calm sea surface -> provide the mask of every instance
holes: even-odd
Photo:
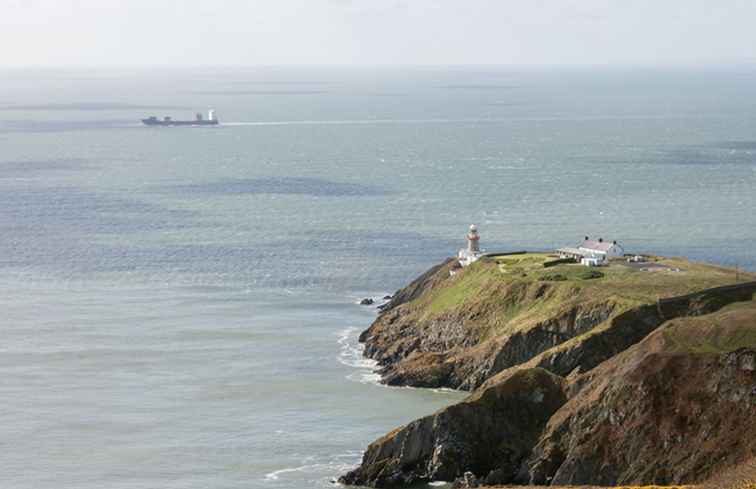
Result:
[[[585,235],[617,239],[630,251],[680,255],[755,270],[756,261],[756,68],[709,71],[528,71],[503,69],[271,69],[2,71],[0,79],[0,487],[45,489],[270,488],[329,487],[331,479],[357,463],[366,444],[390,429],[461,398],[457,393],[381,387],[360,354],[355,337],[373,320],[375,310],[354,304],[363,296],[384,296],[459,248],[468,224],[477,223],[487,250],[540,249],[571,245]],[[224,124],[216,128],[147,128],[137,122],[148,115],[188,118],[212,106]]]

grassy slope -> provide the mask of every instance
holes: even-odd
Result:
[[[669,322],[663,331],[664,337],[674,351],[694,353],[720,353],[732,351],[745,347],[756,348],[756,301],[750,301],[731,304],[713,314],[697,317],[680,318]]]
[[[669,266],[671,270],[643,271],[616,264],[598,269],[605,276],[588,280],[583,277],[589,268],[578,264],[564,264],[544,269],[542,263],[552,258],[545,254],[529,253],[521,255],[483,259],[461,270],[453,277],[409,305],[411,312],[418,321],[428,321],[445,314],[456,313],[466,317],[474,317],[479,323],[481,335],[488,337],[528,328],[537,323],[557,316],[572,307],[605,304],[613,304],[616,314],[636,306],[655,302],[659,298],[676,296],[736,282],[735,270],[715,266],[690,262],[679,258],[658,259],[658,264]],[[739,281],[756,280],[756,275],[740,272]],[[555,274],[562,276],[565,280],[555,282],[544,279]]]

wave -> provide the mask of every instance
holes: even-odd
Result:
[[[305,458],[302,465],[291,467],[287,467],[267,473],[263,478],[266,482],[274,483],[286,479],[287,474],[294,474],[301,473],[306,474],[306,482],[314,482],[319,481],[325,483],[329,483],[333,481],[338,474],[344,473],[354,468],[359,464],[363,452],[357,451],[350,451],[343,454],[337,455],[329,459],[319,460],[315,456],[310,456]]]
[[[375,360],[363,357],[364,346],[358,342],[359,333],[359,329],[355,327],[349,327],[339,332],[337,341],[340,349],[337,359],[341,364],[358,370],[346,376],[348,380],[366,384],[380,385],[381,376],[376,371],[378,364]]]
[[[377,361],[363,357],[364,345],[358,342],[359,329],[355,327],[349,327],[339,332],[337,341],[340,348],[338,359],[341,364],[354,368],[374,370],[378,366]]]
[[[363,356],[364,349],[364,345],[358,342],[359,333],[359,329],[355,327],[350,327],[338,332],[338,342],[340,349],[337,359],[341,364],[358,370],[351,373],[346,376],[348,380],[365,384],[373,384],[381,387],[401,389],[416,389],[442,395],[453,395],[455,396],[467,394],[454,389],[441,387],[429,389],[424,387],[402,386],[387,386],[381,382],[381,375],[377,372],[378,362]]]
[[[381,375],[377,373],[373,372],[356,372],[346,376],[347,380],[358,382],[364,384],[372,384],[381,386],[385,388],[385,384],[381,384]]]

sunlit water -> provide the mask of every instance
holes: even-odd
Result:
[[[330,485],[330,480],[357,463],[365,445],[392,428],[461,398],[457,393],[380,387],[370,363],[362,358],[355,338],[374,318],[375,310],[355,305],[361,297],[385,295],[457,249],[468,224],[478,223],[487,250],[544,249],[571,244],[586,235],[618,239],[630,250],[683,255],[756,270],[756,71],[745,69],[713,72],[587,71],[468,69],[307,70],[303,69],[147,71],[9,71],[0,76],[0,326],[0,488],[292,488]],[[146,128],[137,122],[148,115],[186,117],[213,106],[224,124],[216,128]]]

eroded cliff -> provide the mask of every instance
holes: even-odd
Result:
[[[414,422],[389,434],[370,445],[365,453],[362,465],[342,478],[342,482],[349,484],[389,487],[440,480],[451,481],[461,476],[467,471],[488,475],[488,482],[499,482],[496,478],[497,474],[510,474],[517,470],[525,456],[529,454],[549,418],[566,400],[562,379],[541,369],[530,369],[517,372],[495,385],[477,392],[464,401]]]
[[[471,391],[499,372],[526,362],[564,376],[578,367],[583,372],[637,342],[667,319],[710,311],[739,298],[729,294],[706,300],[671,301],[661,309],[659,299],[677,297],[733,283],[734,271],[680,260],[661,260],[655,263],[657,271],[646,271],[621,264],[602,269],[601,275],[573,263],[543,269],[543,254],[519,254],[495,259],[483,259],[463,269],[451,260],[430,270],[406,288],[399,291],[373,324],[359,338],[365,345],[365,355],[377,361],[385,384],[420,387],[446,387]]]

